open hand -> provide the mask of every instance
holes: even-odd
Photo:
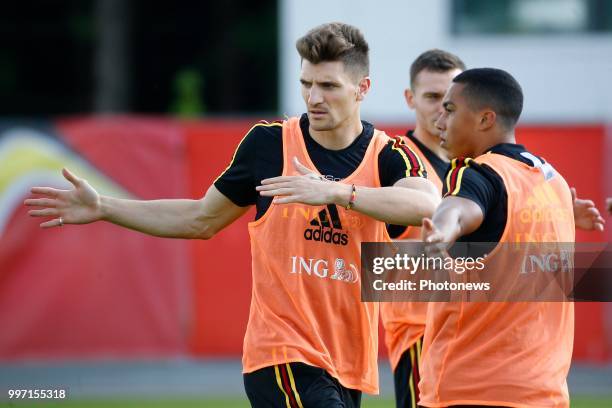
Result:
[[[43,196],[40,198],[31,198],[24,201],[24,205],[39,208],[28,211],[29,215],[35,217],[53,217],[53,219],[39,224],[43,228],[47,228],[61,226],[64,224],[84,224],[100,220],[101,218],[100,201],[100,195],[88,184],[86,180],[79,178],[69,171],[65,167],[62,171],[63,176],[75,187],[70,190],[63,190],[47,187],[33,187],[30,192]]]
[[[298,159],[294,157],[293,162],[295,168],[300,175],[292,176],[281,176],[262,180],[261,185],[255,188],[262,196],[275,197],[273,202],[277,204],[298,203],[302,203],[310,205],[323,205],[333,203],[337,194],[342,187],[347,187],[349,190],[347,195],[350,195],[350,186],[330,181],[300,163]]]
[[[573,203],[573,210],[576,227],[584,230],[593,231],[591,230],[599,231],[603,231],[605,221],[601,216],[600,212],[595,206],[594,202],[590,200],[578,199],[575,188],[571,188],[572,199]]]
[[[447,247],[449,243],[447,239],[444,235],[435,225],[431,219],[427,218],[423,218],[421,230],[421,236],[424,246],[426,256],[432,258],[444,258],[448,257]]]

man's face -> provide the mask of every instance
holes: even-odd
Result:
[[[417,123],[419,127],[432,135],[439,135],[439,131],[434,124],[443,111],[442,100],[454,77],[462,72],[458,68],[444,72],[435,72],[427,70],[423,70],[418,73],[413,84],[413,89],[407,89],[405,92],[406,101],[411,109],[415,110]]]
[[[353,75],[345,70],[344,63],[340,61],[330,62],[323,62],[315,64],[303,59],[300,79],[302,95],[306,104],[309,121],[312,129],[319,131],[326,131],[336,129],[359,113],[359,104],[369,87],[369,80],[356,81]]]
[[[443,100],[443,112],[435,123],[440,132],[441,146],[447,150],[449,158],[464,157],[474,157],[478,152],[477,145],[478,147],[478,124],[480,117],[479,112],[471,110],[462,94],[462,91],[465,85],[456,83],[452,83]]]

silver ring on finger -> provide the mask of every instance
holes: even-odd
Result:
[[[59,217],[59,225],[61,228],[64,224],[63,218],[61,217]]]

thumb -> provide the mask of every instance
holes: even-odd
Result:
[[[63,176],[72,184],[73,184],[75,188],[80,186],[80,179],[71,172],[66,168],[63,168],[62,171]]]
[[[421,228],[422,236],[422,240],[425,241],[428,236],[432,234],[434,227],[432,220],[429,218],[425,217],[422,221],[422,230]]]
[[[298,171],[300,174],[305,175],[313,173],[313,171],[305,166],[301,164],[301,163],[294,155],[293,160],[293,162],[295,167]]]
[[[572,201],[576,201],[577,196],[576,189],[573,187],[570,188],[571,193]]]

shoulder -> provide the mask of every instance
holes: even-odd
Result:
[[[246,134],[246,136],[257,137],[278,137],[282,135],[283,123],[279,121],[269,122],[262,120],[252,126]]]
[[[426,168],[418,150],[408,144],[404,138],[400,136],[387,137],[388,139],[385,145],[382,149],[379,155],[379,160],[389,161],[402,163],[407,172],[407,176],[423,176]]]
[[[252,126],[246,133],[239,145],[239,149],[244,150],[267,148],[274,148],[274,146],[282,146],[282,122],[272,122],[260,121]]]
[[[485,164],[478,163],[474,159],[460,157],[452,160],[445,177],[444,184],[444,195],[456,195],[461,196],[462,191],[470,190],[474,192],[478,191],[490,193],[500,192],[504,188],[502,179],[492,168]]]

